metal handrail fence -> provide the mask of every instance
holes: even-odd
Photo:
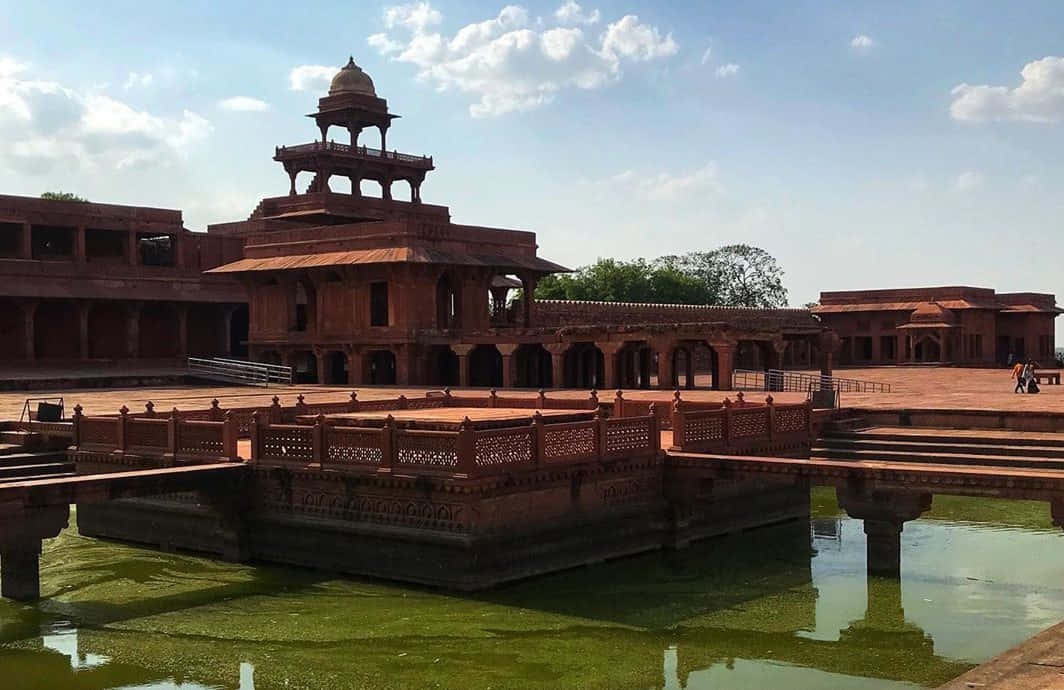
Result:
[[[748,390],[807,393],[816,390],[834,390],[841,393],[888,393],[893,391],[890,384],[862,380],[771,369],[764,371],[737,369],[733,375],[733,386],[740,390]]]
[[[187,367],[190,374],[204,378],[246,385],[267,387],[272,383],[292,384],[292,367],[254,362],[216,358],[204,358],[188,357]]]

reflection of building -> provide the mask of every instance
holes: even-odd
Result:
[[[1047,362],[1054,358],[1054,319],[1061,313],[1052,294],[1028,293],[996,293],[991,289],[967,287],[927,288],[833,292],[821,293],[820,303],[813,310],[827,326],[837,332],[841,341],[840,364],[893,364],[935,362],[978,365],[1004,362],[1010,353],[1018,357],[1032,357]]]
[[[203,271],[241,256],[240,240],[191,232],[183,227],[181,211],[0,195],[0,364],[84,364],[90,361],[137,360],[172,360],[191,354],[239,353],[246,335],[245,293],[237,281],[221,276],[202,276]]]

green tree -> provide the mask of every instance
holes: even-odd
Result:
[[[78,196],[72,193],[60,191],[54,192],[45,192],[40,195],[42,199],[58,201],[67,201],[88,203],[87,199]]]
[[[773,257],[761,249],[745,245],[729,245],[713,251],[664,256],[651,262],[641,259],[626,262],[600,258],[596,263],[581,268],[571,274],[546,276],[538,285],[536,297],[540,299],[558,299],[742,306],[762,308],[777,308],[787,305],[787,293],[782,284],[783,273]]]

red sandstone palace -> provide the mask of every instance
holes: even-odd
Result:
[[[557,387],[693,387],[696,372],[707,376],[700,383],[728,390],[735,368],[817,367],[829,373],[840,342],[843,363],[928,361],[989,363],[1010,353],[1043,356],[1053,353],[1053,319],[1057,313],[1052,295],[1000,295],[974,288],[824,294],[818,308],[766,310],[673,305],[528,300],[542,276],[568,269],[539,256],[535,233],[455,224],[447,207],[422,203],[421,188],[436,162],[430,157],[387,150],[387,134],[396,117],[353,59],[340,70],[312,115],[321,138],[309,143],[275,148],[274,157],[288,175],[287,195],[263,198],[247,220],[211,225],[206,234],[185,230],[180,211],[0,196],[0,365],[24,367],[143,363],[178,365],[188,355],[233,355],[293,366],[298,381],[327,383]],[[377,131],[381,148],[367,146],[363,132]],[[362,194],[364,180],[379,186],[379,197]],[[409,190],[405,200],[392,195],[396,184]],[[346,132],[346,144],[329,138],[338,130]]]
[[[823,292],[818,306],[812,309],[826,326],[834,330],[840,338],[839,364],[898,364],[933,362],[983,366],[1005,363],[1009,356],[1034,358],[1044,364],[1052,363],[1055,355],[1054,320],[1061,313],[1052,294],[1024,293],[996,293],[991,289],[968,287],[929,288],[835,292]]]

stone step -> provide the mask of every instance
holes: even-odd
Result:
[[[861,417],[849,417],[851,418],[835,419],[829,423],[829,428],[841,432],[853,432],[860,429],[864,429],[869,426],[865,418]]]
[[[30,453],[20,449],[21,452],[12,453],[4,455],[0,455],[0,467],[27,465],[38,463],[67,462],[67,455],[65,451],[40,452]]]
[[[5,430],[0,432],[0,443],[17,445],[25,447],[29,447],[40,441],[40,436],[36,432],[32,432],[17,430]]]
[[[827,449],[839,451],[855,450],[866,451],[882,451],[943,454],[989,455],[1041,458],[1064,458],[1064,446],[1043,446],[954,442],[951,438],[939,441],[899,439],[865,438],[845,438],[823,437],[816,442],[814,449]]]
[[[923,429],[902,433],[896,430],[884,430],[874,428],[861,431],[827,431],[821,439],[871,440],[880,441],[905,441],[921,443],[957,443],[979,445],[998,445],[1048,447],[1064,447],[1064,434],[1044,433],[1034,433],[1027,435],[1022,432],[1005,432],[997,430],[957,429]]]
[[[78,475],[73,471],[64,471],[45,474],[33,474],[10,478],[0,478],[0,485],[20,482],[49,479],[54,479],[68,477],[74,477]]]
[[[1064,469],[1064,459],[966,454],[943,454],[883,451],[835,450],[815,447],[811,452],[811,460],[844,460],[864,462],[900,462],[924,464],[996,467],[1021,467],[1043,469]]]
[[[20,465],[0,467],[0,481],[15,479],[20,479],[30,476],[52,476],[58,474],[70,473],[74,471],[74,464],[70,462],[50,462],[48,463],[38,463],[26,465]]]

